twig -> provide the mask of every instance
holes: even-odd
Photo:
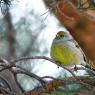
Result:
[[[34,88],[34,89],[28,92],[25,92],[23,95],[46,95],[42,93],[50,93],[48,92],[53,91],[56,89],[60,86],[64,86],[64,85],[68,84],[72,83],[70,84],[76,83],[77,84],[81,84],[88,88],[90,91],[92,89],[90,85],[90,88],[88,85],[78,82],[80,81],[74,80],[74,78],[73,77],[69,77],[65,79],[61,80],[62,79],[57,79],[49,76],[46,76],[42,78],[49,78],[54,79],[54,80],[48,83],[47,84],[47,89],[44,89],[41,87]],[[41,93],[39,94],[38,94],[40,90]],[[34,93],[35,93],[36,94],[34,94]]]
[[[61,65],[57,62],[50,58],[43,56],[36,56],[34,57],[25,57],[21,58],[11,61],[10,60],[10,65],[5,64],[1,64],[1,66],[5,67],[5,69],[9,69],[13,74],[15,78],[16,83],[18,84],[19,88],[21,87],[19,83],[18,82],[17,77],[16,79],[16,75],[20,73],[20,74],[24,74],[36,79],[42,84],[42,87],[41,89],[44,89],[46,91],[43,87],[46,86],[46,85],[49,86],[49,87],[46,87],[47,91],[49,88],[51,86],[49,85],[47,85],[47,83],[42,79],[45,78],[50,78],[54,80],[52,81],[59,81],[59,79],[54,78],[49,76],[41,77],[38,76],[23,68],[14,64],[17,62],[31,59],[43,59],[51,62],[57,65],[63,67],[61,68],[65,69],[71,73],[73,77],[71,77],[77,79],[75,80],[73,79],[74,82],[80,83],[84,85],[90,89],[91,89],[91,85],[90,85],[87,83],[82,82],[78,77],[73,74],[73,72],[72,72],[68,69]],[[58,87],[59,85],[59,84],[51,84],[55,87]],[[66,84],[68,81],[66,80],[65,80]],[[64,80],[60,80],[61,81],[65,82],[64,81]],[[69,81],[70,82],[71,81],[72,83],[72,80]],[[60,84],[60,86],[61,85],[63,84]],[[3,69],[4,71],[4,68]]]
[[[42,78],[32,73],[25,69],[19,66],[17,66],[11,62],[10,62],[10,65],[7,65],[7,64],[0,64],[0,66],[3,66],[4,68],[0,70],[0,72],[7,69],[9,69],[13,74],[16,82],[19,88],[22,90],[22,93],[24,91],[23,89],[18,82],[16,77],[16,74],[22,73],[27,75],[29,76],[32,77],[38,80],[42,84],[42,86],[45,86],[45,81],[44,80],[42,80]],[[7,62],[7,61],[4,61],[4,62]],[[16,69],[13,69],[15,67]],[[9,62],[8,63],[9,63]],[[17,70],[18,69],[18,70]]]
[[[6,95],[7,94],[8,95],[16,95],[16,94],[3,87],[0,87],[0,90],[4,92],[3,93]],[[6,93],[6,94],[5,94],[5,93]]]
[[[54,80],[59,80],[59,79],[55,78],[51,76],[43,76],[43,77],[40,77],[44,79],[44,78],[49,78]],[[61,79],[60,80],[61,80]]]
[[[14,65],[16,64],[10,64],[12,65],[7,65],[6,67],[1,70],[2,71],[6,69],[8,69],[13,73],[14,77],[16,80],[15,80],[17,84],[22,91],[25,91],[23,89],[18,82],[15,75],[20,73],[25,74],[29,76],[38,80],[42,85],[43,86],[45,86],[45,82],[46,81],[42,80],[42,78],[34,74],[23,68],[19,66]],[[16,69],[13,69],[15,66]],[[18,69],[17,71],[17,67]],[[5,65],[4,64],[4,66],[5,66]]]
[[[12,65],[0,65],[0,66],[4,66],[3,67],[0,71],[1,72],[7,69],[9,69],[15,65],[10,64]]]
[[[15,59],[11,61],[10,62],[14,64],[15,63],[21,61],[32,59],[42,59],[47,60],[53,63],[54,63],[56,62],[52,59],[45,56],[35,56],[33,57],[23,57],[16,59]]]
[[[33,57],[24,57],[17,59],[11,61],[12,64],[16,64],[14,63],[25,60],[34,59],[42,59],[47,60],[57,65],[63,67],[61,68],[65,69],[72,74],[75,79],[77,79],[76,75],[70,70],[62,65],[59,65],[59,63],[50,58],[43,56],[35,56]]]
[[[17,79],[17,75],[15,74],[14,73],[14,78],[18,86],[22,92],[22,93],[25,92],[25,91],[20,84]]]
[[[43,87],[45,87],[46,81],[42,80],[42,78],[36,75],[34,73],[29,72],[29,71],[21,67],[19,67],[18,65],[16,69],[12,70],[14,74],[15,73],[15,74],[24,74],[36,79],[37,80],[42,84]],[[18,68],[18,69],[17,69]]]
[[[72,82],[77,83],[79,83],[85,86],[90,89],[92,89],[92,85],[91,85],[87,83],[82,82],[84,81],[78,81],[73,79],[73,77],[69,77],[66,79],[59,79],[52,77],[48,76],[45,76],[41,78],[49,78],[54,80],[55,81],[61,81],[63,84],[68,82],[68,83]],[[78,77],[79,80],[80,80],[82,79]],[[72,79],[71,80],[71,78],[72,78]],[[61,85],[62,85],[62,84],[61,83]]]
[[[7,80],[5,79],[1,76],[0,75],[0,79],[2,79],[9,89],[11,92],[12,90],[12,89]]]

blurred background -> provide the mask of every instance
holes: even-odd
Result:
[[[50,58],[50,48],[53,40],[57,32],[61,30],[63,31],[63,30],[67,31],[60,23],[52,13],[50,13],[50,11],[47,7],[46,9],[44,2],[43,4],[43,0],[12,0],[10,6],[8,6],[3,3],[1,3],[0,22],[0,57],[7,59],[8,61],[22,57],[29,56],[46,56]],[[61,79],[61,78],[65,77],[70,75],[68,71],[68,75],[67,76],[67,71],[66,71],[61,68],[59,68],[54,64],[48,61],[42,60],[24,60],[26,61],[21,61],[20,60],[19,65],[27,69],[33,73],[42,77],[43,76],[53,76],[53,77]],[[32,89],[36,86],[38,86],[39,82],[34,79],[29,78],[28,76],[19,74],[18,76],[18,80],[21,85],[25,90],[29,90]],[[84,74],[79,72],[79,75],[83,75]],[[5,72],[2,74],[5,75]],[[9,75],[6,77],[10,77]],[[7,73],[6,74],[7,76]]]
[[[13,0],[10,6],[7,6],[3,3],[1,3],[0,22],[0,57],[4,58],[8,60],[16,59],[17,58],[27,56],[45,56],[50,57],[50,50],[51,44],[57,32],[61,30],[66,30],[65,28],[61,26],[57,19],[56,19],[54,15],[49,12],[49,9],[46,8],[42,0]],[[24,67],[31,71],[31,72],[36,74],[40,76],[48,76],[59,77],[64,76],[59,72],[63,72],[63,70],[59,68],[55,65],[54,64],[44,60],[26,60],[25,62],[21,61],[19,65]],[[18,75],[18,79],[22,85],[26,90],[28,90],[34,86],[29,84],[32,82],[35,84],[30,78],[24,75]]]

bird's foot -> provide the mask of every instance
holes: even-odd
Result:
[[[75,65],[74,67],[74,71],[77,72],[78,71],[78,67]]]
[[[74,67],[70,69],[70,70],[74,72],[74,71],[77,72],[79,68],[75,65]]]

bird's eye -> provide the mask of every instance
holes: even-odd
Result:
[[[64,38],[66,35],[67,34],[63,31],[59,31],[56,36],[57,39]]]
[[[65,36],[61,34],[57,34],[56,37],[57,38],[59,39],[64,37]]]
[[[62,34],[58,35],[61,37],[64,37],[64,35]]]

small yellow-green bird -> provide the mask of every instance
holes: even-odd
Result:
[[[79,46],[78,44],[72,37],[69,33],[62,31],[60,31],[60,33],[59,31],[53,41],[51,48],[51,56],[54,60],[59,62],[60,63],[64,65],[62,66],[69,67],[73,67],[79,64],[86,64],[84,60],[84,55],[82,50]]]

